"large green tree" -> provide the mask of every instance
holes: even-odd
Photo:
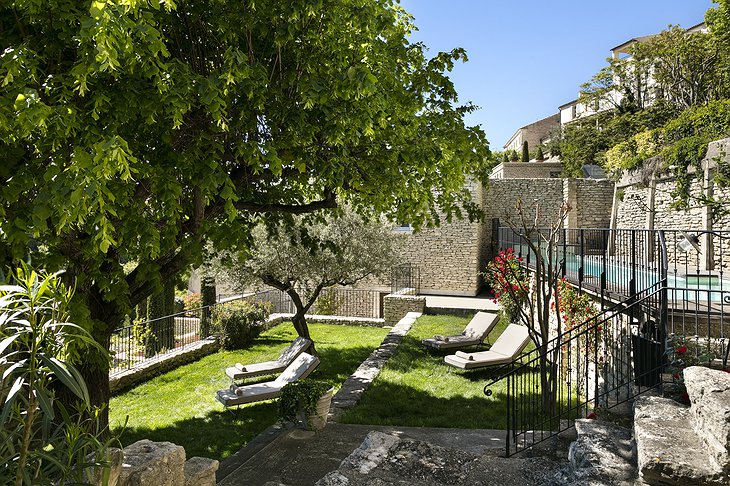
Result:
[[[437,207],[450,216],[461,211],[476,212],[464,187],[465,173],[480,166],[488,156],[487,143],[480,129],[465,127],[464,117],[474,106],[457,104],[457,94],[446,72],[466,54],[459,49],[427,58],[425,45],[408,41],[413,19],[392,0],[225,1],[121,0],[97,1],[59,0],[13,0],[0,3],[0,217],[0,264],[6,265],[29,256],[50,270],[64,267],[76,286],[73,316],[105,347],[126,313],[183,269],[200,262],[204,241],[228,248],[247,246],[251,229],[259,220],[335,207],[343,200],[420,225],[437,223]],[[96,404],[108,401],[107,361],[87,352],[79,364]]]

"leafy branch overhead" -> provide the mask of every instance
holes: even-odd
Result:
[[[172,2],[155,0],[79,2],[54,0],[2,2],[0,9],[3,49],[0,53],[0,238],[0,265],[33,255],[34,262],[52,271],[65,266],[68,278],[77,280],[73,316],[103,344],[131,307],[159,289],[164,281],[202,259],[202,242],[211,241],[218,247],[244,248],[251,242],[250,231],[261,219],[272,221],[287,213],[299,214],[338,206],[345,200],[360,211],[375,211],[419,226],[438,223],[438,215],[477,214],[463,183],[471,170],[478,172],[490,154],[482,130],[465,126],[464,116],[475,109],[471,104],[457,105],[457,94],[446,73],[466,55],[460,48],[428,58],[425,45],[409,42],[412,18],[394,1],[362,2],[353,0]],[[101,382],[106,366],[99,363],[88,370]],[[125,271],[124,263],[136,262]]]

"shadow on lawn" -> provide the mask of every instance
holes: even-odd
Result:
[[[228,456],[242,448],[251,440],[277,421],[278,416],[276,399],[232,408],[233,414],[223,409],[223,405],[219,405],[202,417],[185,418],[168,425],[157,427],[140,427],[126,430],[122,437],[122,444],[128,445],[138,440],[146,438],[155,441],[168,441],[185,447],[187,457],[200,456],[220,459]],[[344,349],[321,345],[318,350],[321,363],[310,377],[339,386],[369,355],[374,348],[367,346],[358,346]],[[243,384],[275,380],[276,374],[249,381]],[[191,399],[182,394],[177,399],[182,402]],[[210,400],[215,400],[215,389],[210,389]],[[277,344],[277,339],[265,339],[273,345]]]
[[[158,428],[137,428],[125,431],[122,440],[123,444],[127,445],[141,439],[149,439],[153,441],[168,441],[185,447],[187,458],[198,456],[220,459],[228,456],[236,452],[269,426],[275,423],[277,419],[277,405],[275,401],[268,401],[242,407],[237,410],[232,408],[234,414],[224,410],[217,410],[211,411],[203,417],[188,418],[167,426]]]
[[[357,406],[343,415],[340,420],[344,423],[399,426],[476,429],[506,429],[507,411],[507,398],[504,390],[496,389],[491,398],[481,395],[468,397],[461,395],[446,397],[438,397],[425,391],[408,386],[389,383],[380,383],[368,391]],[[519,395],[523,403],[531,404],[520,412],[520,416],[513,418],[515,424],[530,429],[547,428],[540,410],[540,397],[539,393],[524,392]]]

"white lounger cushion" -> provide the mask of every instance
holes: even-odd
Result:
[[[479,311],[465,328],[461,335],[453,336],[434,336],[434,338],[422,339],[424,345],[439,349],[447,349],[461,347],[478,344],[484,340],[494,327],[498,321],[498,315]]]
[[[275,398],[279,396],[284,385],[297,380],[305,378],[314,370],[319,363],[319,359],[307,353],[301,353],[284,371],[276,380],[258,384],[254,384],[220,390],[217,393],[216,398],[227,407],[237,405]]]
[[[257,376],[280,373],[300,354],[311,345],[311,340],[302,337],[298,337],[287,347],[277,360],[243,365],[243,371],[238,365],[226,368],[226,375],[233,380],[243,380],[243,379]]]
[[[526,347],[530,340],[527,327],[511,323],[499,337],[488,351],[472,353],[464,353],[459,351],[452,355],[445,356],[444,361],[450,365],[465,369],[470,369],[509,363],[515,359],[522,351]]]

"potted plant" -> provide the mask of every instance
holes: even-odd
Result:
[[[305,379],[286,384],[283,388],[279,401],[279,413],[281,418],[286,421],[301,422],[307,430],[321,430],[325,427],[334,389],[329,383],[322,381]]]

